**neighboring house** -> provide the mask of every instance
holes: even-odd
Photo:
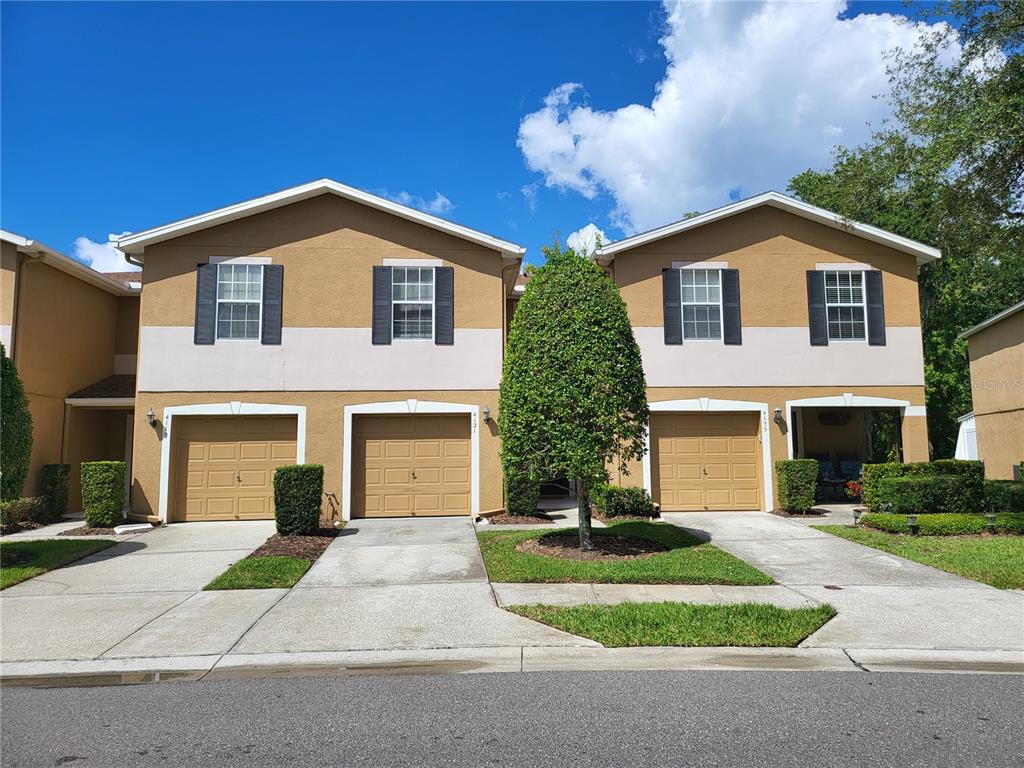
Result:
[[[68,505],[73,513],[81,509],[79,464],[83,461],[111,459],[130,460],[139,302],[139,285],[100,273],[38,242],[0,230],[0,334],[9,356],[14,360],[24,385],[33,421],[33,442],[30,472],[22,493],[35,496],[39,491],[39,469],[46,463],[67,463],[72,466]]]
[[[963,332],[959,337],[967,339],[972,391],[973,412],[962,420],[957,449],[958,458],[962,452],[968,458],[973,436],[974,457],[984,461],[986,477],[990,479],[1014,479],[1020,477],[1020,465],[1024,458],[1024,300]]]
[[[496,414],[505,334],[523,247],[325,179],[120,238],[117,247],[143,266],[132,494],[133,515],[164,521],[272,518],[273,512],[272,470],[283,463],[316,462],[325,466],[326,513],[342,517],[460,515],[498,509],[503,505]]]
[[[904,460],[928,460],[924,373],[917,276],[918,266],[941,257],[939,250],[771,192],[598,248],[593,257],[611,274],[625,301],[643,358],[652,418],[649,454],[621,482],[644,485],[665,510],[770,510],[775,503],[774,461],[792,457],[814,457],[854,476],[863,461],[882,458],[886,437],[901,447]]]

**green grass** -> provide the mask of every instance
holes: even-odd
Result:
[[[311,566],[311,561],[305,558],[289,557],[247,557],[233,564],[230,568],[207,585],[204,590],[262,589],[287,588],[294,586]]]
[[[914,536],[893,534],[880,531],[831,525],[813,527],[839,537],[1002,589],[1024,589],[1024,537],[1018,536],[965,537],[949,536]]]
[[[111,546],[117,542],[107,540],[87,539],[9,541],[0,543],[0,590],[8,587],[64,565]]]
[[[526,539],[539,537],[552,532],[544,530],[479,532],[478,536],[489,579],[494,582],[690,584],[767,585],[774,583],[772,579],[744,562],[708,543],[703,543],[679,527],[669,524],[638,521],[611,523],[607,529],[593,529],[594,537],[621,535],[657,541],[672,548],[663,554],[627,560],[609,561],[580,561],[516,551],[516,546]]]
[[[836,611],[828,605],[809,608],[785,609],[766,604],[704,605],[685,603],[627,603],[612,605],[557,606],[535,605],[510,606],[507,610],[567,632],[594,640],[607,647],[645,646],[732,647],[794,647],[833,617]]]

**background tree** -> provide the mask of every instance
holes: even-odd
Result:
[[[0,343],[0,500],[16,499],[20,496],[29,470],[32,441],[32,421],[23,387],[13,361],[7,356],[4,345]]]
[[[520,468],[536,481],[563,476],[575,481],[578,500],[581,549],[591,549],[590,487],[607,479],[607,466],[643,457],[644,435],[649,416],[641,358],[623,302],[615,285],[593,261],[579,256],[572,248],[563,250],[557,240],[552,247],[543,249],[548,261],[533,273],[512,319],[500,393],[500,422],[503,464]]]
[[[972,409],[965,341],[956,338],[960,331],[1024,299],[1024,2],[983,2],[979,0],[954,0],[926,10],[924,16],[953,18],[953,25],[936,27],[919,49],[893,52],[889,67],[893,119],[860,148],[837,148],[832,167],[825,171],[808,170],[791,179],[789,189],[806,201],[941,248],[944,258],[919,270],[930,443],[935,456],[953,456],[958,416]]]

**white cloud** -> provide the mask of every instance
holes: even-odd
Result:
[[[610,242],[604,231],[599,228],[592,223],[588,223],[582,228],[571,233],[566,240],[567,245],[581,255],[589,255],[596,249],[598,242],[605,245]]]
[[[386,198],[407,206],[436,215],[441,215],[453,210],[455,206],[449,198],[439,192],[435,192],[435,196],[429,200],[403,190],[397,193],[391,193],[386,190],[381,190],[378,194]]]
[[[537,208],[538,200],[538,194],[539,182],[535,182],[521,187],[520,191],[523,196],[527,206],[531,213],[535,213]]]
[[[862,14],[853,18],[840,18],[846,2],[786,3],[763,0],[757,3],[665,2],[666,30],[660,42],[669,65],[650,104],[630,104],[607,112],[586,106],[582,84],[567,82],[552,89],[541,109],[521,119],[518,144],[530,169],[542,173],[545,186],[574,191],[591,200],[604,192],[613,197],[612,223],[630,233],[679,219],[685,211],[713,208],[728,201],[731,191],[744,197],[770,189],[784,189],[789,178],[804,169],[827,164],[834,144],[858,145],[891,113],[885,100],[874,97],[889,92],[884,53],[897,47],[911,48],[930,28],[890,14]]]
[[[98,243],[84,236],[79,236],[74,241],[74,248],[73,257],[100,272],[120,272],[139,271],[139,267],[127,261],[124,256],[111,242],[103,243]],[[119,235],[111,234],[107,237],[111,240],[130,233],[124,232]]]

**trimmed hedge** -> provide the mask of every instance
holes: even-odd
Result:
[[[819,467],[818,461],[814,459],[790,459],[776,461],[775,466],[778,483],[778,492],[780,508],[788,512],[796,512],[805,513],[813,507],[815,500]]]
[[[67,512],[68,506],[68,483],[71,467],[67,464],[45,464],[41,469],[40,492],[47,502],[47,522],[59,522]]]
[[[888,506],[885,511],[897,514],[933,514],[937,513],[976,514],[984,511],[984,500],[981,486],[972,485],[963,476],[936,475],[928,476],[888,477],[879,483],[879,495]]]
[[[504,473],[505,509],[506,513],[513,516],[529,516],[536,514],[540,497],[540,484],[526,473],[507,469]]]
[[[324,467],[318,464],[283,465],[277,468],[273,481],[274,487],[275,517],[277,532],[283,535],[306,535],[314,533],[319,529],[323,489]]]
[[[655,517],[658,513],[651,498],[646,489],[637,487],[621,487],[608,484],[596,485],[591,491],[590,500],[600,515],[607,517],[635,516],[640,517]]]
[[[938,476],[955,477],[961,481],[960,490],[954,492],[965,497],[958,503],[962,506],[975,505],[975,508],[940,510],[952,512],[978,512],[983,499],[984,462],[945,459],[929,462],[865,464],[862,469],[863,492],[862,497],[866,506],[875,511],[879,511],[884,503],[896,503],[893,499],[886,496],[881,485],[886,479],[906,477],[931,477]]]
[[[14,362],[8,357],[4,345],[0,342],[0,500],[14,501],[19,499],[29,472],[33,435],[33,423],[24,389]]]
[[[20,524],[25,521],[40,523],[46,523],[47,501],[44,497],[24,497],[12,500],[0,501],[0,533],[16,532]]]
[[[918,531],[920,535],[947,536],[980,534],[987,531],[987,523],[984,515],[939,513],[919,516],[918,521]],[[866,527],[891,533],[909,533],[906,516],[897,514],[888,514],[870,513],[861,516],[859,523]],[[996,517],[996,532],[1001,534],[1024,535],[1024,514],[1001,514]]]
[[[996,513],[1013,513],[1024,514],[1024,482],[1009,480],[986,480],[983,485],[984,491],[985,510]]]
[[[126,464],[122,461],[96,461],[81,463],[81,484],[84,518],[89,527],[112,527],[119,524],[123,521]]]

